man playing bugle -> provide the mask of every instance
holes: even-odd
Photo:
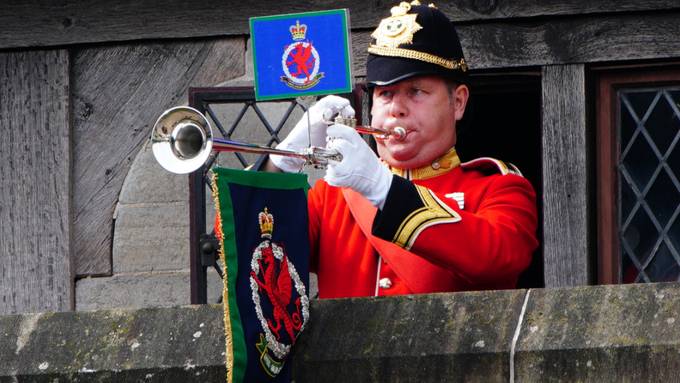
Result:
[[[397,5],[372,34],[373,40],[368,49],[367,80],[372,98],[372,127],[392,132],[398,127],[405,129],[405,136],[389,135],[376,138],[378,157],[353,128],[337,123],[329,126],[326,121],[333,116],[351,117],[354,113],[347,100],[337,96],[324,97],[309,110],[278,148],[299,150],[311,144],[338,151],[343,156],[341,161],[330,161],[325,176],[309,191],[308,200],[312,257],[309,264],[319,277],[319,298],[384,295],[508,288],[515,287],[519,275],[529,264],[537,243],[536,235],[537,215],[534,189],[514,166],[489,157],[461,163],[456,151],[456,124],[464,115],[469,94],[467,67],[455,28],[444,14],[432,5],[426,6],[415,2]],[[267,169],[288,172],[299,172],[303,159],[271,155]]]

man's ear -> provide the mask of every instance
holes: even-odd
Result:
[[[456,122],[462,119],[464,115],[465,110],[469,96],[469,89],[466,85],[462,84],[458,85],[454,91],[453,100],[453,105],[455,116]]]

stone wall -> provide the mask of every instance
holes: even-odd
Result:
[[[297,344],[292,362],[296,382],[606,382],[674,381],[680,362],[680,328],[675,324],[680,314],[680,285],[674,283],[460,293],[394,297],[311,301],[311,324]],[[66,382],[133,381],[156,382],[223,382],[225,350],[222,306],[217,305],[179,307],[0,316],[0,382]]]

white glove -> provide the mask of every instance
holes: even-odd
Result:
[[[293,150],[298,151],[309,146],[314,146],[323,147],[326,143],[326,130],[329,122],[338,114],[346,118],[353,117],[355,113],[348,100],[339,96],[331,95],[323,98],[314,104],[302,117],[284,140],[275,147],[278,149]],[[271,155],[270,158],[274,165],[285,172],[298,172],[304,164],[304,160],[299,158]]]
[[[341,162],[330,161],[324,178],[328,184],[340,187],[348,187],[360,193],[374,205],[380,209],[384,207],[385,201],[392,182],[392,174],[387,166],[383,165],[377,157],[355,129],[339,124],[328,127],[328,139],[327,148],[336,150],[342,154],[343,158]]]

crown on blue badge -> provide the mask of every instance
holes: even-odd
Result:
[[[298,19],[297,21],[296,19],[296,24],[290,26],[289,30],[292,35],[293,40],[297,41],[304,40],[306,35],[307,29],[307,25],[305,24],[300,24]]]
[[[291,98],[307,95],[315,95],[347,93],[352,91],[352,83],[349,38],[349,11],[345,9],[338,9],[280,15],[265,16],[250,18],[250,25],[253,59],[255,94],[257,101]]]
[[[274,223],[274,219],[273,215],[268,212],[268,208],[265,207],[263,212],[259,212],[258,219],[262,238],[271,238],[273,230]]]

